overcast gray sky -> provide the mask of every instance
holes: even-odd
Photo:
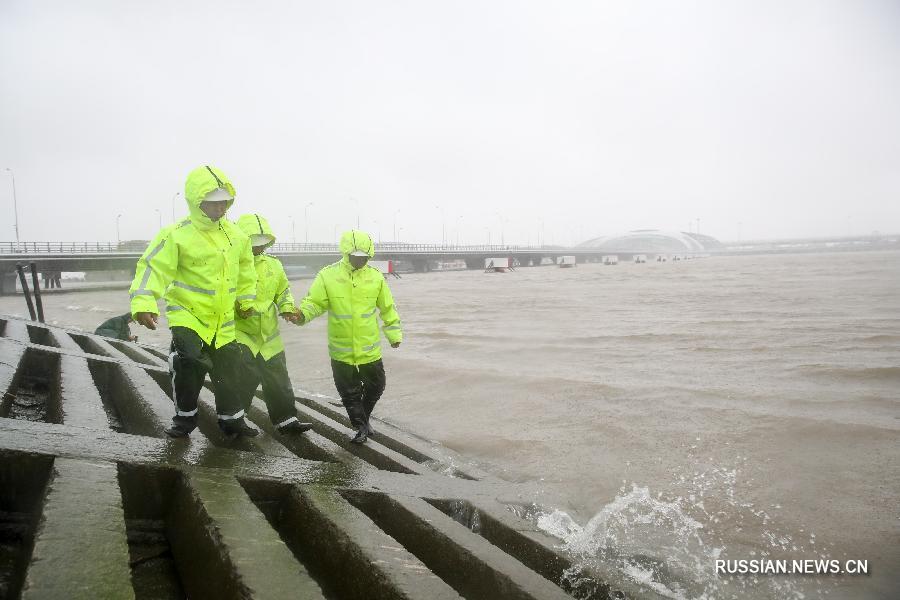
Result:
[[[146,239],[172,220],[172,199],[190,168],[209,163],[226,170],[238,190],[232,217],[256,210],[270,219],[281,241],[306,239],[305,207],[310,241],[333,241],[335,232],[360,222],[363,227],[389,242],[396,224],[404,241],[440,242],[443,228],[450,241],[536,243],[543,225],[545,242],[568,243],[638,228],[687,229],[689,224],[721,239],[750,238],[900,232],[900,3],[895,0],[556,2],[518,1],[120,2],[0,0],[0,240],[13,240],[11,168],[16,178],[22,240],[114,240],[119,212],[122,239]],[[178,216],[187,212],[178,197]]]

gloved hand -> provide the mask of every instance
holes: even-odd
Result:
[[[392,348],[399,348],[401,344],[401,342],[393,342],[390,344]]]

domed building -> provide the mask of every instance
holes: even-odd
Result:
[[[694,233],[654,230],[635,230],[622,235],[598,237],[579,244],[579,248],[592,248],[611,253],[658,255],[663,254],[706,254],[724,250],[724,245],[716,239],[710,236]]]

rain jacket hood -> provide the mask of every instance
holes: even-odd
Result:
[[[244,214],[237,221],[238,226],[251,240],[253,246],[254,236],[268,236],[268,244],[274,243],[276,239],[267,219],[257,214]]]
[[[206,196],[217,189],[224,189],[229,195],[228,208],[230,209],[234,202],[235,188],[225,174],[217,168],[209,166],[202,166],[191,171],[186,179],[184,196],[187,203],[191,220],[195,227],[204,231],[209,231],[218,227],[218,221],[212,221],[200,208],[200,204]]]
[[[339,245],[339,249],[343,256],[341,262],[349,266],[349,254],[354,251],[359,250],[367,253],[370,259],[374,256],[374,244],[369,234],[358,230],[350,230],[342,234]]]
[[[143,312],[159,315],[158,300],[164,299],[168,327],[185,327],[196,332],[205,343],[219,348],[235,340],[235,304],[242,310],[252,309],[256,296],[256,273],[249,239],[239,227],[224,217],[214,222],[200,210],[200,203],[212,192],[220,188],[233,203],[234,188],[223,172],[211,167],[203,166],[191,171],[185,183],[185,196],[191,216],[160,230],[137,263],[130,293],[132,315]]]

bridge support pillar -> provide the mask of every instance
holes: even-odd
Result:
[[[5,295],[12,295],[16,293],[16,287],[17,275],[15,271],[9,271],[7,272],[0,272],[0,296]]]

